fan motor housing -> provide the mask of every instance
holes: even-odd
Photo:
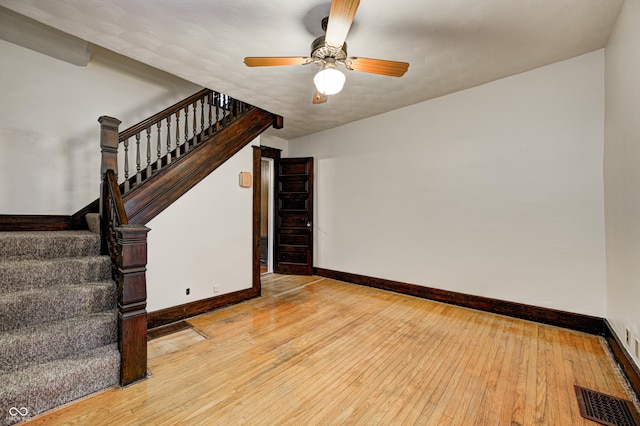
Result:
[[[340,47],[336,48],[328,45],[325,41],[325,36],[321,36],[315,39],[311,45],[311,56],[314,61],[321,61],[328,57],[334,58],[337,61],[344,61],[347,57],[347,47],[346,42]]]

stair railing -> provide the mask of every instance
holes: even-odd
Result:
[[[147,227],[129,223],[123,201],[123,195],[145,182],[242,116],[256,108],[228,96],[208,89],[204,89],[122,132],[117,129],[121,123],[118,119],[105,116],[99,118],[101,129],[100,141],[102,157],[101,162],[101,186],[100,209],[102,240],[102,253],[111,255],[113,276],[118,288],[118,312],[119,346],[121,357],[120,385],[124,386],[147,376],[147,323],[146,298]],[[118,180],[120,163],[122,166],[121,181]],[[119,151],[120,143],[125,148]],[[281,128],[281,118],[277,122]]]
[[[199,92],[183,100],[139,123],[119,133],[119,143],[123,145],[121,175],[123,179],[123,195],[148,179],[211,136],[224,128],[253,107],[245,103],[209,89],[204,89]]]

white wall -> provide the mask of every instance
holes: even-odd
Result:
[[[604,168],[607,268],[607,317],[622,342],[626,344],[625,329],[629,329],[632,335],[631,347],[627,346],[629,353],[635,357],[636,364],[640,367],[640,357],[635,353],[634,340],[640,340],[640,48],[640,0],[626,0],[606,50],[605,74],[606,78],[606,102]]]
[[[127,58],[97,47],[87,67],[79,67],[0,40],[0,90],[3,94],[0,113],[0,214],[71,214],[99,197],[99,175],[100,157],[98,116],[109,115],[122,120],[121,131],[201,89],[198,86]],[[148,249],[148,310],[152,311],[212,296],[214,286],[218,286],[218,295],[251,287],[252,247],[252,188],[239,188],[237,174],[241,171],[252,171],[252,148],[246,147],[147,225],[151,228]],[[273,143],[277,148],[286,149],[286,141],[275,137]],[[187,297],[184,290],[191,288],[191,295]]]
[[[268,134],[262,134],[261,137],[261,145],[281,150],[281,157],[288,157],[288,147],[289,145],[287,140]]]
[[[99,171],[100,157],[98,116],[109,115],[122,120],[121,131],[197,91],[200,87],[171,75],[103,49],[96,47],[92,58],[87,67],[79,67],[4,41],[0,40],[0,91],[2,97],[0,111],[0,214],[72,214],[99,197]]]
[[[602,163],[604,115],[604,54],[602,50],[501,80],[289,142],[289,156],[312,156],[316,158],[315,266],[602,317],[606,306]]]
[[[249,144],[146,225],[151,229],[148,235],[148,257],[147,272],[148,312],[249,288],[252,286],[252,216],[253,188],[240,188],[239,183],[239,172],[244,171],[252,172],[253,150]],[[259,137],[252,144],[259,145]],[[214,293],[214,286],[218,286],[218,293]],[[190,288],[190,295],[186,295],[186,288]]]

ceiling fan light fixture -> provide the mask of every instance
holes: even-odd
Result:
[[[244,61],[247,67],[298,65],[312,64],[321,66],[321,70],[315,75],[314,80],[316,90],[312,99],[312,104],[321,104],[327,102],[328,96],[339,93],[345,85],[346,76],[336,68],[339,63],[349,70],[386,76],[401,77],[407,72],[410,63],[360,57],[348,57],[345,39],[354,21],[355,15],[361,0],[331,0],[329,16],[323,19],[322,26],[325,34],[318,37],[311,43],[311,52],[310,56],[284,57],[246,57]]]
[[[320,71],[314,76],[314,83],[318,92],[324,95],[333,95],[338,93],[343,89],[346,78],[344,74],[336,68],[335,61],[325,61]]]

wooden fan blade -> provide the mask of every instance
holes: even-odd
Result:
[[[328,96],[320,93],[316,88],[314,95],[312,103],[315,104],[319,104],[327,102],[328,98]]]
[[[347,68],[356,71],[376,74],[390,76],[399,77],[403,76],[408,69],[410,63],[366,58],[351,57],[346,60],[345,64]]]
[[[307,57],[245,57],[244,62],[248,67],[271,66],[303,65],[311,63],[311,58]]]
[[[341,47],[344,43],[348,32],[353,22],[360,0],[333,0],[331,4],[330,11],[325,38],[325,42],[330,46],[337,48]]]

